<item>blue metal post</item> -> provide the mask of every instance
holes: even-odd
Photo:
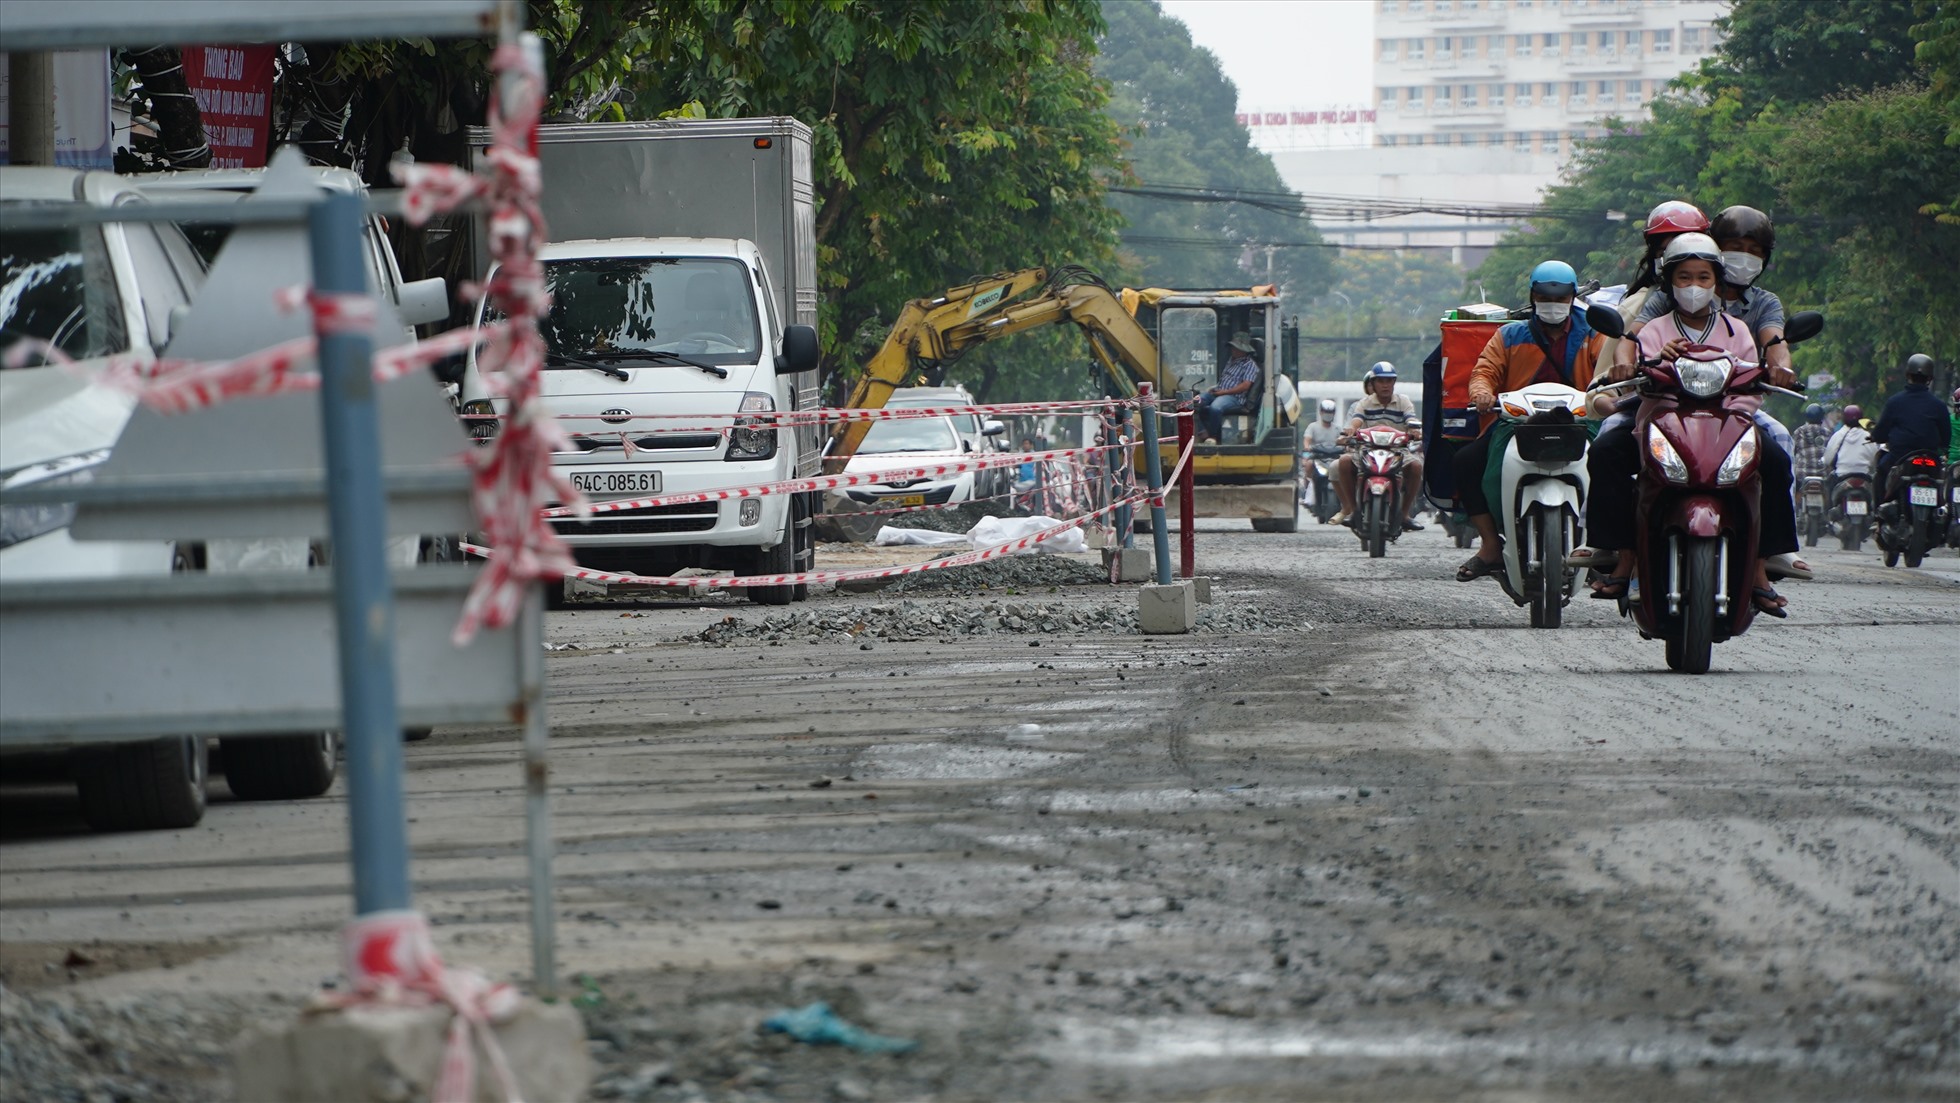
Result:
[[[394,606],[386,559],[386,509],[381,472],[378,415],[371,366],[372,336],[363,332],[321,333],[318,344],[320,390],[346,755],[346,771],[356,914],[409,909],[410,895],[401,738],[397,707]],[[315,289],[324,294],[366,294],[361,250],[364,212],[360,196],[337,192],[313,206],[308,223]]]
[[[1156,581],[1160,585],[1169,585],[1172,580],[1166,513],[1162,498],[1163,479],[1159,432],[1159,419],[1154,388],[1146,383],[1139,386],[1139,396],[1142,401],[1142,442],[1146,450],[1148,487],[1152,495],[1151,514]]]

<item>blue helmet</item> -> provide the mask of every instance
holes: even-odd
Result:
[[[1555,260],[1547,260],[1536,266],[1530,274],[1531,292],[1561,295],[1576,293],[1577,281],[1576,271],[1566,262]]]
[[[1804,415],[1807,421],[1812,424],[1820,424],[1824,420],[1825,414],[1824,407],[1817,403],[1809,403],[1804,410]]]
[[[1394,380],[1398,378],[1395,366],[1389,361],[1379,361],[1369,368],[1364,379],[1364,383],[1370,383],[1378,379],[1384,379]]]

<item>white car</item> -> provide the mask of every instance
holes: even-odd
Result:
[[[894,390],[885,404],[887,408],[969,406],[976,405],[973,395],[961,385],[931,387],[908,387]],[[978,414],[953,415],[952,419],[964,442],[975,452],[988,453],[1004,451],[1005,425],[1000,421],[986,418]],[[976,473],[977,498],[1004,498],[1013,490],[1013,468],[1004,467]]]
[[[18,367],[0,369],[0,491],[85,482],[109,456],[134,408],[133,396],[92,382],[108,356],[160,354],[204,282],[205,265],[178,228],[166,223],[131,222],[69,228],[0,231],[0,354],[20,352]],[[172,736],[136,742],[92,745],[71,752],[84,817],[98,829],[179,828],[196,824],[204,813],[207,750],[204,736]],[[201,566],[201,549],[160,541],[76,541],[69,534],[73,504],[0,501],[0,583],[12,585],[167,574]],[[315,795],[330,786],[337,763],[337,736],[321,733],[225,742],[227,779],[234,792],[251,799]],[[0,166],[0,204],[113,206],[146,202],[130,179],[105,172]],[[45,754],[51,749],[9,739],[0,751]],[[72,365],[32,352],[34,341],[53,345]],[[114,678],[110,669],[76,674]]]
[[[844,470],[846,475],[873,474],[965,460],[979,455],[971,442],[964,440],[951,417],[895,419],[875,422]],[[975,499],[976,472],[968,471],[950,475],[906,478],[838,491],[862,510],[958,505]],[[887,515],[886,523],[903,525],[903,514]]]

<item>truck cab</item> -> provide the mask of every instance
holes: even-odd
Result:
[[[568,438],[553,462],[593,502],[760,485],[796,477],[798,453],[794,430],[742,424],[739,414],[770,414],[796,408],[795,375],[814,368],[815,334],[779,318],[764,258],[754,242],[730,238],[615,238],[552,243],[539,253],[553,305],[538,325],[546,350],[540,400]],[[740,574],[780,574],[797,570],[796,496],[773,495],[611,512],[553,522],[582,565],[602,570],[665,576],[683,568],[731,569]],[[472,357],[462,383],[463,410],[477,439],[492,437],[508,405],[492,391]],[[756,587],[748,596],[769,605],[790,601],[789,587]],[[476,325],[496,317],[486,302],[478,302]]]

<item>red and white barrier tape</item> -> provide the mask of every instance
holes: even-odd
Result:
[[[551,462],[551,454],[569,447],[564,435],[539,401],[544,347],[536,322],[550,306],[538,255],[546,230],[538,204],[540,173],[535,153],[543,84],[538,58],[508,41],[493,56],[497,95],[491,110],[492,141],[479,176],[440,163],[398,165],[394,171],[406,190],[405,207],[410,223],[419,224],[479,195],[489,201],[488,249],[496,267],[484,292],[509,325],[504,335],[478,355],[479,369],[499,386],[512,407],[504,427],[485,448],[467,452],[474,471],[473,503],[486,536],[502,551],[475,580],[453,635],[458,644],[467,642],[479,627],[501,627],[514,621],[529,583],[576,570],[568,549],[542,512],[545,507],[568,502],[574,512],[584,509],[585,498]]]
[[[1012,466],[1027,461],[1027,456],[1048,459],[1109,450],[1112,446],[1096,446],[1091,448],[1050,450],[1042,453],[1006,454],[898,470],[784,480],[751,487],[737,487],[590,503],[581,512],[569,507],[547,508],[543,515],[549,518],[655,508],[667,506],[856,487]]]
[[[509,1020],[520,1006],[520,995],[511,985],[493,982],[476,970],[446,966],[437,954],[427,920],[417,911],[375,912],[355,918],[342,930],[343,969],[351,984],[346,992],[317,992],[306,1009],[311,1013],[374,1007],[450,1007],[454,1013],[447,1032],[441,1066],[430,1097],[436,1103],[469,1103],[476,1099],[473,1039],[482,1048],[506,1102],[515,1103],[521,1098],[516,1079],[493,1031],[493,1026]]]
[[[609,425],[630,421],[651,421],[696,419],[740,421],[745,428],[774,427],[797,427],[846,422],[899,420],[971,415],[1019,416],[1060,412],[1101,410],[1114,405],[1136,405],[1133,399],[1018,403],[961,406],[874,408],[828,407],[788,411],[615,414],[558,414],[558,421],[602,421]],[[726,431],[729,426],[705,425],[668,428],[667,432]],[[507,419],[507,413],[469,414],[465,420],[491,421]]]

